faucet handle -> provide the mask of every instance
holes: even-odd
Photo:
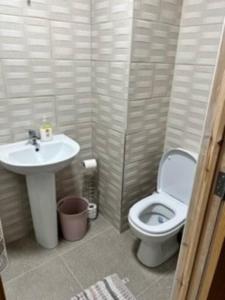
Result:
[[[31,129],[30,130],[29,128],[28,133],[29,138],[37,137],[36,136],[36,131]]]
[[[37,138],[35,139],[39,139],[39,137],[35,130],[31,129],[28,130],[28,135],[30,139]]]

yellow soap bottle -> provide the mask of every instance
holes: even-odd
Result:
[[[41,141],[49,141],[53,139],[53,129],[51,124],[46,117],[43,117],[42,126],[41,124],[40,131],[40,137]]]

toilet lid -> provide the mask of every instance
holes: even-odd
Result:
[[[161,159],[158,173],[157,188],[157,192],[163,192],[168,194],[174,198],[188,205],[191,198],[192,191],[196,169],[197,155],[195,154],[180,148],[172,149],[167,152],[163,155]]]

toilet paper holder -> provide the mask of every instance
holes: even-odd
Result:
[[[90,160],[85,160],[81,162],[81,164],[83,168],[83,181],[82,192],[82,196],[89,200],[89,204],[88,211],[89,219],[93,220],[97,218],[98,208],[98,192],[97,188],[98,184],[98,172],[97,165],[98,167],[97,160],[95,159],[88,159]]]

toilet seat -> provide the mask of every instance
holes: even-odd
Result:
[[[129,216],[129,220],[135,225],[142,231],[146,232],[148,234],[161,234],[166,233],[172,231],[177,227],[181,226],[185,222],[187,214],[187,205],[178,200],[163,192],[158,192],[160,193],[155,193],[149,196],[138,202],[130,209]],[[140,218],[141,213],[146,209],[155,204],[160,204],[173,212],[174,216],[169,220],[161,224],[155,225],[150,225],[143,222]]]

